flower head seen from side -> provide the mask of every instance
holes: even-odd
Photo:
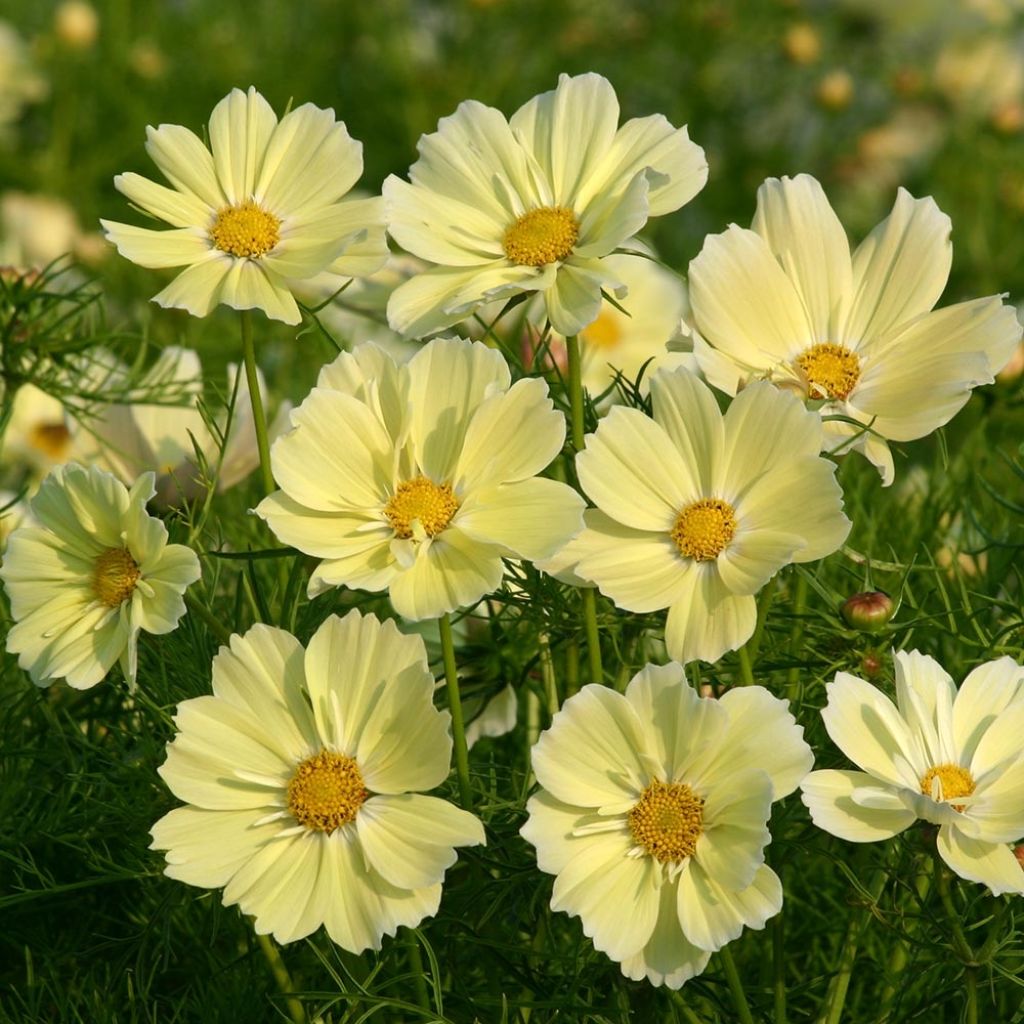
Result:
[[[596,948],[620,963],[625,976],[677,988],[704,969],[712,953],[739,936],[744,926],[758,929],[782,907],[781,884],[764,859],[772,803],[794,791],[813,763],[813,756],[786,704],[759,685],[733,689],[719,700],[699,697],[686,680],[683,667],[675,663],[659,667],[649,665],[631,680],[624,695],[592,683],[567,700],[533,750],[532,762],[541,790],[528,801],[529,819],[520,832],[536,849],[539,869],[556,876],[550,907],[578,916]]]
[[[1008,657],[988,662],[971,671],[959,689],[935,660],[916,651],[895,653],[896,704],[869,682],[841,672],[827,685],[828,701],[821,715],[832,742],[861,770],[824,770],[812,772],[802,783],[802,799],[818,827],[850,842],[886,841],[920,819],[938,826],[937,853],[959,877],[986,885],[995,894],[1024,893],[1024,875],[1010,845],[1024,836],[1024,752],[1020,740],[1024,727],[1024,668]]]
[[[210,149],[189,129],[172,124],[147,129],[147,150],[172,187],[160,185],[132,172],[116,176],[115,187],[145,212],[172,225],[172,230],[160,231],[102,220],[108,238],[128,260],[149,268],[187,268],[153,299],[162,306],[185,309],[196,316],[205,316],[220,302],[237,309],[261,308],[268,317],[296,325],[302,319],[292,287],[325,271],[344,276],[363,276],[382,266],[387,254],[379,199],[345,199],[363,170],[362,145],[351,139],[343,122],[336,122],[334,112],[305,103],[279,120],[263,96],[251,87],[247,93],[236,88],[213,109],[209,124]]]
[[[192,885],[224,889],[223,900],[255,918],[255,930],[284,942],[301,939],[324,925],[332,941],[352,952],[380,948],[383,934],[394,935],[400,925],[413,927],[438,910],[444,873],[456,861],[455,847],[481,844],[486,840],[480,820],[439,798],[421,794],[440,785],[448,775],[452,745],[448,714],[433,708],[433,681],[421,638],[401,634],[393,624],[352,611],[342,619],[332,615],[320,626],[305,649],[289,632],[259,624],[220,649],[213,662],[213,694],[180,703],[175,717],[178,733],[159,772],[173,793],[186,803],[154,824],[152,848],[166,851],[166,875]]]
[[[686,369],[657,372],[651,382],[653,420],[637,409],[615,407],[601,422],[576,460],[580,484],[597,507],[585,512],[586,528],[542,569],[551,572],[572,571],[577,578],[593,583],[620,608],[641,613],[668,608],[665,638],[669,656],[684,663],[699,659],[711,662],[743,644],[753,632],[756,616],[755,595],[782,566],[824,558],[843,543],[850,528],[833,464],[820,456],[821,421],[795,398],[764,382],[746,388],[722,415],[710,389]]]
[[[436,265],[394,291],[387,309],[390,326],[403,334],[421,337],[443,329],[465,318],[483,303],[527,292],[542,293],[548,319],[557,333],[573,336],[598,317],[604,288],[623,296],[626,288],[605,259],[652,218],[678,209],[703,187],[708,173],[703,151],[660,115],[634,119],[619,127],[619,104],[610,82],[598,75],[561,76],[556,89],[531,99],[508,120],[497,109],[467,100],[418,143],[419,159],[410,169],[408,182],[391,175],[383,185],[388,232],[405,250]]]
[[[933,310],[946,285],[952,260],[951,223],[931,198],[915,199],[901,188],[892,211],[851,254],[848,238],[818,182],[806,174],[793,178],[769,179],[760,187],[752,230],[731,226],[725,233],[708,238],[689,270],[690,293],[696,330],[695,354],[708,382],[732,395],[752,379],[770,379],[819,404],[821,415],[846,417],[825,423],[824,442],[829,449],[854,446],[878,467],[886,486],[895,478],[889,442],[919,439],[948,422],[966,403],[974,386],[989,383],[1011,357],[1023,333],[1012,308],[995,295]]]
[[[563,448],[566,421],[549,400],[547,384],[537,377],[512,382],[504,357],[482,344],[442,337],[429,343],[401,367],[377,346],[363,345],[323,368],[317,386],[292,415],[292,430],[276,440],[271,453],[274,476],[281,488],[261,502],[256,510],[280,540],[322,560],[308,583],[311,597],[338,584],[373,591],[387,590],[396,612],[412,620],[431,618],[475,603],[498,588],[504,575],[503,557],[536,560],[550,557],[582,528],[583,500],[568,485],[538,476]]]
[[[130,687],[135,685],[138,632],[165,634],[174,630],[185,609],[183,594],[201,575],[197,554],[182,544],[169,544],[165,525],[145,511],[154,490],[153,473],[142,475],[129,490],[108,472],[71,464],[53,469],[30,502],[31,525],[21,526],[10,535],[0,571],[15,623],[7,635],[6,650],[19,655],[19,664],[39,686],[62,677],[73,687],[83,690],[100,682],[118,659]]]

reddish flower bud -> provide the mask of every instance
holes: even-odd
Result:
[[[895,611],[895,606],[891,598],[882,591],[874,591],[855,594],[844,601],[840,609],[843,618],[850,627],[866,632],[876,632],[882,629],[891,619]]]

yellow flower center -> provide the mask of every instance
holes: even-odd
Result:
[[[932,767],[921,777],[920,786],[922,794],[941,800],[971,795],[975,789],[975,782],[969,770],[955,764],[948,763]],[[952,804],[954,810],[963,811],[966,805]],[[938,785],[936,790],[936,780]]]
[[[413,524],[417,521],[428,536],[435,537],[448,526],[459,507],[459,501],[454,495],[449,484],[439,485],[422,475],[411,480],[401,483],[385,507],[384,513],[399,538],[408,539],[414,535]]]
[[[707,561],[715,559],[733,538],[736,526],[735,512],[730,504],[720,499],[703,499],[684,508],[677,517],[671,536],[681,555],[699,561]]]
[[[224,207],[220,210],[210,231],[210,236],[217,249],[239,258],[261,258],[279,242],[280,219],[249,200],[242,204]]]
[[[110,608],[117,608],[132,595],[141,576],[139,567],[129,552],[123,548],[108,548],[97,557],[94,566],[92,580],[93,593],[100,602]]]
[[[299,823],[310,830],[330,833],[339,827],[354,821],[360,807],[370,795],[364,784],[360,770],[355,760],[343,755],[327,751],[322,751],[298,764],[288,786],[288,810]]]
[[[29,436],[30,445],[51,459],[56,460],[62,460],[69,449],[70,432],[63,422],[55,423],[40,423],[33,427]]]
[[[860,364],[858,356],[844,346],[832,343],[820,343],[807,349],[796,358],[796,362],[811,387],[819,396],[844,401],[850,394],[860,379]]]
[[[594,348],[602,350],[610,350],[617,346],[623,337],[620,325],[615,315],[606,305],[597,318],[580,333],[586,344]]]
[[[628,815],[628,822],[636,843],[661,863],[681,860],[694,854],[697,842],[703,831],[703,800],[694,794],[690,787],[683,783],[665,783],[655,780],[645,790]]]
[[[569,255],[578,238],[579,226],[571,210],[560,206],[534,209],[519,217],[506,231],[503,242],[504,250],[509,260],[518,265],[533,266],[543,266],[563,259]]]

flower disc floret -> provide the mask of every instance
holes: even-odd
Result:
[[[96,559],[93,572],[92,584],[94,593],[98,600],[109,608],[116,608],[131,597],[141,576],[141,572],[138,565],[128,550],[124,548],[110,548],[103,551]]]
[[[518,265],[538,267],[561,261],[570,255],[579,237],[579,225],[572,211],[565,207],[557,206],[534,209],[522,215],[507,229],[503,241],[503,248],[510,261]]]
[[[975,780],[969,770],[957,764],[947,763],[932,767],[922,776],[920,784],[922,794],[937,800],[942,801],[973,794],[976,787]],[[963,811],[965,805],[952,804],[955,810]]]
[[[848,398],[858,383],[861,374],[860,361],[856,354],[844,346],[832,343],[822,343],[810,347],[797,357],[796,363],[806,378],[812,392],[816,392],[816,397],[827,397],[834,400],[844,400]]]
[[[699,561],[710,561],[716,559],[734,537],[737,523],[734,508],[722,499],[703,499],[684,508],[677,517],[671,536],[681,555]]]
[[[210,231],[210,237],[217,249],[230,255],[240,258],[258,259],[272,250],[280,240],[280,219],[251,200],[242,204],[224,207],[218,213]]]
[[[645,790],[628,815],[629,826],[636,844],[661,863],[678,862],[693,855],[703,830],[703,816],[704,802],[686,783],[665,783],[655,779]]]
[[[419,523],[428,537],[435,537],[448,527],[459,508],[459,501],[454,495],[450,484],[439,485],[423,475],[400,484],[383,511],[399,539],[408,539],[414,536],[414,524]]]
[[[364,784],[358,764],[354,759],[337,753],[324,750],[298,764],[288,786],[288,808],[295,819],[309,830],[330,833],[343,825],[353,822],[361,806],[370,795]]]

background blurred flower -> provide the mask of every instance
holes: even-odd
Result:
[[[0,20],[0,137],[6,135],[8,126],[17,121],[26,105],[40,100],[46,96],[48,89],[46,80],[37,69],[23,40],[9,23]]]

